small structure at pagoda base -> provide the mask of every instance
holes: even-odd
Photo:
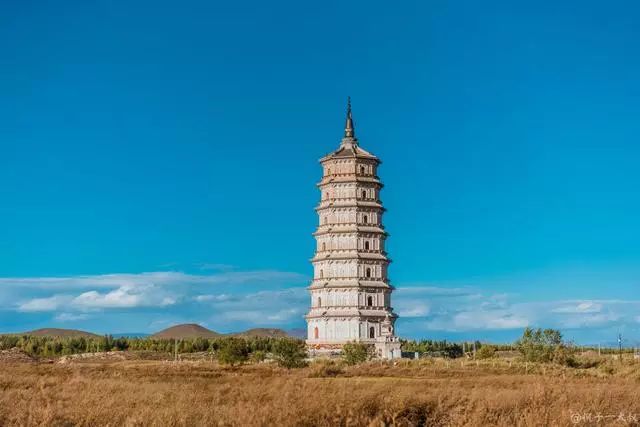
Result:
[[[385,359],[393,359],[401,357],[401,345],[397,336],[394,335],[394,329],[393,322],[388,314],[381,325],[381,334],[377,339],[375,345],[375,350],[376,356]]]
[[[344,344],[351,342],[365,343],[374,346],[378,357],[388,359],[401,358],[400,343],[394,332],[394,324],[397,317],[391,306],[391,294],[394,288],[389,284],[387,271],[390,261],[385,250],[385,241],[388,234],[382,225],[382,216],[385,210],[380,199],[380,191],[383,186],[377,175],[377,169],[381,162],[377,157],[361,148],[356,137],[350,102],[348,102],[344,136],[338,149],[320,160],[324,174],[318,185],[321,192],[321,200],[316,209],[319,217],[319,225],[314,235],[317,242],[316,254],[311,261],[314,268],[314,276],[310,287],[311,305],[307,316],[307,344],[311,354],[339,352]]]

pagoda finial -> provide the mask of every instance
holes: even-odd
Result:
[[[345,128],[345,137],[355,138],[355,130],[352,117],[351,102],[350,95],[347,100],[347,110]]]

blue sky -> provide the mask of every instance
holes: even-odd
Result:
[[[640,80],[640,7],[633,1],[595,2],[428,1],[393,4],[386,2],[219,2],[107,1],[50,3],[1,1],[0,28],[0,332],[51,326],[79,328],[100,332],[151,332],[179,322],[198,322],[224,333],[254,326],[303,327],[316,217],[318,159],[339,144],[347,94],[352,97],[358,136],[363,147],[381,157],[391,268],[399,332],[402,336],[510,341],[527,325],[557,327],[577,342],[613,341],[620,330],[631,343],[640,341],[640,168]]]

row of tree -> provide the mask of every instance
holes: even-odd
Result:
[[[16,347],[33,356],[46,357],[118,350],[146,351],[166,353],[180,353],[209,352],[222,363],[232,365],[253,361],[259,362],[269,357],[275,360],[282,366],[289,368],[305,366],[306,350],[304,341],[292,338],[248,337],[223,337],[211,339],[199,338],[175,340],[171,339],[131,338],[115,338],[109,335],[101,337],[77,337],[61,338],[24,335],[0,335],[0,350],[7,350]],[[575,347],[563,341],[562,335],[558,330],[525,328],[521,338],[515,342],[513,346],[500,346],[485,344],[478,342],[464,345],[441,340],[402,341],[402,351],[412,353],[417,352],[421,356],[456,358],[464,355],[464,351],[474,349],[474,356],[481,359],[494,357],[497,350],[518,349],[525,361],[538,362],[552,362],[570,365],[574,364]],[[343,348],[343,357],[347,364],[355,364],[372,358],[374,348],[364,344],[350,343]]]
[[[455,343],[444,340],[428,340],[424,339],[419,341],[411,340],[401,340],[402,348],[402,352],[418,353],[422,356],[444,357],[451,358],[455,358],[463,356],[463,346],[459,343]]]
[[[18,348],[35,357],[53,357],[83,353],[130,350],[135,351],[146,351],[166,353],[182,353],[209,352],[218,359],[220,363],[231,365],[241,364],[250,360],[256,362],[264,361],[269,356],[281,366],[288,368],[303,367],[306,363],[306,347],[303,340],[292,338],[246,337],[248,338],[224,337],[212,339],[199,338],[175,340],[171,339],[127,338],[115,338],[109,335],[94,338],[80,337],[59,338],[55,337],[21,335],[5,335],[0,337],[0,350]]]

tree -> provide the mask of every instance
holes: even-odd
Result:
[[[372,350],[371,346],[363,343],[348,343],[343,346],[342,351],[342,357],[346,364],[350,365],[354,365],[365,362],[371,358],[372,354]]]
[[[205,338],[200,337],[193,339],[192,347],[193,351],[198,352],[204,352],[208,350],[210,346],[210,345],[209,341]]]
[[[307,365],[306,359],[307,355],[306,347],[304,342],[300,340],[292,338],[282,338],[274,342],[272,346],[272,351],[274,358],[280,366],[289,369],[303,367]]]
[[[417,352],[421,354],[432,356],[454,358],[461,357],[463,354],[463,349],[461,345],[456,343],[450,343],[445,340],[441,341],[425,340],[418,341],[410,340],[412,341],[401,340],[402,350],[406,352]]]
[[[560,331],[551,329],[534,329],[527,327],[524,331],[522,336],[515,344],[517,348],[526,361],[537,362],[547,362],[556,361],[563,364],[567,364],[571,363],[571,350],[562,342],[562,335]]]
[[[485,344],[478,349],[476,353],[476,357],[479,359],[487,359],[492,358],[495,356],[496,350],[494,346]]]
[[[256,350],[251,352],[250,358],[252,362],[257,363],[263,362],[266,358],[266,354],[264,351],[260,350]]]
[[[217,352],[217,358],[220,363],[233,366],[237,364],[241,364],[248,360],[249,350],[246,340],[239,338],[230,337],[223,340],[219,343],[219,348]]]

